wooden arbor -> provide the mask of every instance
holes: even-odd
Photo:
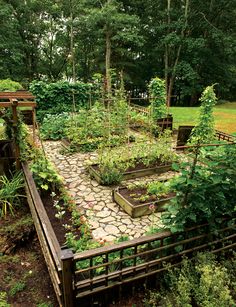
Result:
[[[19,169],[20,167],[20,150],[19,145],[17,142],[17,131],[18,119],[17,108],[21,108],[30,107],[31,109],[32,114],[33,130],[33,136],[35,140],[36,119],[36,115],[35,110],[36,106],[35,97],[30,92],[22,90],[14,92],[0,92],[0,109],[3,108],[12,108],[12,119],[8,123],[12,124],[13,130],[13,143],[16,161],[16,168]],[[0,116],[4,117],[4,112],[0,110]]]

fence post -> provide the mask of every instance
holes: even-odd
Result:
[[[67,307],[71,307],[75,306],[74,294],[73,269],[73,257],[74,257],[73,253],[71,249],[64,249],[66,250],[61,250],[61,255],[62,275],[62,282],[63,296],[64,306]]]

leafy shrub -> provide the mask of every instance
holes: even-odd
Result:
[[[69,112],[74,111],[73,96],[74,92],[75,106],[77,111],[82,107],[87,107],[91,99],[91,103],[94,103],[98,97],[96,84],[82,83],[83,82],[70,83],[65,81],[61,81],[53,83],[48,83],[41,81],[33,81],[30,86],[30,91],[36,96],[37,108],[37,115],[39,120],[42,121],[44,115],[49,113],[54,114],[59,114],[65,112]]]
[[[20,83],[13,81],[10,79],[3,79],[5,80],[0,80],[0,91],[14,91],[12,92],[22,89],[22,85]]]
[[[202,223],[209,223],[209,226],[215,229],[221,222],[220,218],[223,216],[231,217],[235,214],[236,194],[236,162],[235,158],[236,154],[236,145],[227,145],[222,151],[222,155],[215,156],[213,160],[207,163],[207,165],[197,165],[186,163],[183,164],[181,170],[181,176],[177,177],[173,182],[172,187],[176,192],[176,196],[169,204],[167,208],[167,212],[163,213],[162,217],[162,221],[166,228],[169,228],[172,232],[181,231],[188,227],[192,227],[194,224],[198,225]]]
[[[44,117],[40,130],[42,138],[46,140],[57,140],[61,139],[66,136],[65,129],[70,117],[67,113],[64,113],[60,114],[48,114]]]

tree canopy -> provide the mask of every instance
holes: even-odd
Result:
[[[118,72],[122,71],[127,89],[132,90],[147,91],[147,86],[152,78],[158,76],[165,80],[167,92],[167,100],[174,96],[177,102],[193,105],[197,103],[203,88],[210,84],[217,83],[216,90],[218,96],[222,99],[234,99],[236,92],[236,2],[232,0],[213,0],[207,1],[185,0],[181,1],[169,0],[157,2],[149,0],[144,1],[138,0],[56,0],[0,0],[1,9],[0,14],[0,79],[10,78],[27,84],[35,79],[54,81],[64,78],[68,80],[74,77],[85,82],[90,81],[95,73],[102,73],[104,77],[104,82],[109,91],[111,80],[110,70],[114,69]]]

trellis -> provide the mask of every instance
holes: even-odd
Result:
[[[19,169],[20,167],[20,150],[19,145],[17,141],[17,128],[19,121],[17,110],[17,108],[21,108],[30,107],[31,109],[32,114],[33,130],[33,138],[35,141],[36,129],[36,113],[35,109],[36,107],[35,96],[33,96],[30,92],[26,91],[23,91],[19,90],[21,91],[11,92],[0,92],[0,108],[11,108],[12,110],[12,120],[7,120],[5,116],[4,112],[0,111],[0,116],[2,116],[13,128],[13,147],[15,155],[16,163],[16,168]]]

